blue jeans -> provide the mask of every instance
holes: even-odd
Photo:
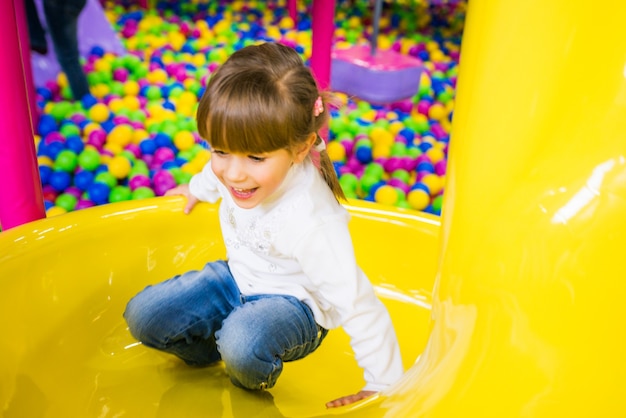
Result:
[[[234,385],[247,389],[263,389],[273,387],[283,368],[283,362],[298,360],[315,351],[327,334],[327,330],[317,324],[309,307],[295,297],[280,295],[267,295],[245,296],[241,294],[225,260],[208,263],[201,271],[190,271],[153,286],[149,286],[129,301],[124,316],[133,336],[147,346],[176,355],[190,365],[205,366],[220,360],[224,361],[225,369]]]
[[[88,82],[80,61],[80,55],[78,43],[78,19],[88,0],[43,0],[43,7],[47,27],[53,42],[55,53],[60,66],[67,78],[74,99],[79,100],[90,91]],[[35,50],[42,52],[47,49],[44,30],[38,16],[33,0],[26,0],[26,9],[31,47]]]

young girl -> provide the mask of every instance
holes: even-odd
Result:
[[[366,385],[360,392],[327,403],[327,407],[346,405],[367,397],[397,381],[403,372],[397,340],[389,314],[374,292],[371,284],[356,262],[348,226],[348,212],[337,200],[344,197],[322,139],[317,134],[328,118],[324,100],[311,73],[295,50],[278,44],[267,43],[238,50],[214,73],[199,104],[197,119],[199,134],[210,143],[212,157],[201,173],[194,176],[188,185],[180,185],[167,193],[186,196],[187,200],[184,210],[187,214],[200,201],[215,202],[221,199],[219,216],[228,259],[207,263],[201,271],[191,271],[154,286],[149,286],[130,301],[124,315],[133,336],[148,346],[174,354],[190,365],[207,365],[222,360],[233,385],[252,390],[268,389],[274,386],[286,362],[301,359],[316,350],[330,329],[342,326],[349,336],[358,364],[363,368]]]

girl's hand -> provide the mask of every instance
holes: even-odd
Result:
[[[182,184],[165,192],[165,196],[169,196],[180,195],[186,197],[187,201],[184,210],[184,214],[189,214],[193,208],[199,201],[197,198],[190,193],[188,184]]]
[[[369,397],[377,393],[378,392],[372,391],[361,391],[355,394],[342,397],[326,403],[326,407],[329,408],[344,406],[351,404]]]

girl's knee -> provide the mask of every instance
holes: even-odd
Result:
[[[274,386],[282,370],[282,359],[275,353],[271,352],[266,343],[247,326],[240,327],[235,324],[228,324],[228,319],[222,328],[216,334],[216,343],[227,372],[233,384],[241,388],[253,390],[268,389]]]

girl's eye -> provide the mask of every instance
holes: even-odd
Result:
[[[255,162],[261,162],[265,161],[266,158],[264,157],[252,155],[249,155],[248,158]]]
[[[227,155],[228,154],[224,151],[215,149],[211,151],[213,152],[212,153],[216,155],[221,156]]]

